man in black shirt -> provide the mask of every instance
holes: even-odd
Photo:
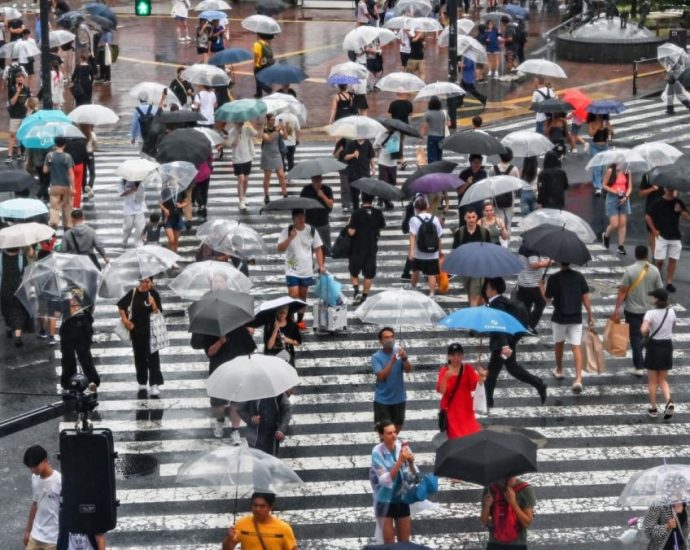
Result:
[[[474,207],[469,206],[465,209],[464,216],[464,225],[462,225],[454,232],[452,249],[471,242],[491,242],[490,234],[488,230],[478,225],[478,212]],[[462,276],[463,286],[468,295],[468,302],[470,307],[481,305],[483,301],[482,294],[483,278],[475,277],[468,277]]]
[[[686,220],[690,219],[690,215],[684,203],[676,197],[673,189],[666,186],[662,197],[653,203],[645,216],[646,221],[655,238],[654,257],[655,263],[661,271],[665,259],[668,259],[667,280],[666,289],[672,293],[676,291],[673,281],[677,264],[682,248],[680,226],[679,222],[681,216]]]
[[[9,119],[8,138],[8,148],[6,164],[11,163],[14,148],[16,144],[16,133],[27,114],[26,102],[30,96],[30,90],[25,84],[25,77],[22,73],[16,75],[14,85],[9,85],[8,90],[9,101],[8,108]]]
[[[354,291],[353,305],[357,306],[367,299],[377,267],[376,259],[380,232],[386,226],[384,217],[380,210],[372,206],[373,196],[362,192],[362,207],[354,211],[348,224],[348,233],[352,239],[349,258],[349,271]],[[360,271],[364,277],[363,289],[361,295],[359,291],[359,277]]]
[[[311,177],[311,184],[304,186],[300,194],[301,197],[311,198],[320,202],[325,207],[322,209],[306,209],[306,223],[312,226],[318,233],[323,243],[323,251],[325,255],[330,257],[332,253],[331,245],[330,224],[329,217],[334,205],[333,192],[331,187],[322,183],[322,175]]]
[[[469,166],[460,173],[459,178],[464,182],[457,190],[459,204],[464,194],[470,186],[488,177],[486,170],[482,166],[483,155],[475,154],[470,154],[469,159]],[[470,207],[474,208],[479,218],[481,215],[483,201],[479,201],[459,208],[460,225],[464,225],[464,217],[466,210]]]
[[[639,192],[639,196],[645,197],[645,214],[647,214],[652,204],[662,197],[664,193],[664,188],[652,183],[652,177],[649,171],[643,175],[640,183]],[[655,245],[655,238],[648,224],[645,224],[648,235],[648,243],[651,250],[654,251]]]
[[[181,106],[185,106],[188,102],[193,102],[194,92],[193,86],[186,80],[182,79],[181,74],[185,69],[185,67],[178,67],[176,78],[170,83],[169,88],[178,100]]]
[[[392,119],[399,120],[409,125],[409,117],[413,112],[414,108],[412,103],[408,98],[406,93],[396,93],[396,99],[391,102],[388,109],[388,113]]]
[[[366,139],[359,139],[357,140],[351,140],[346,143],[343,158],[347,165],[348,184],[358,179],[370,176],[375,167],[375,156],[373,146],[370,140]],[[358,189],[350,187],[350,191],[353,209],[359,208],[359,197],[360,193]]]

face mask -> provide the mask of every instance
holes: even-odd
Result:
[[[383,348],[389,350],[390,350],[394,347],[395,343],[395,339],[393,338],[388,338],[390,339],[385,339],[383,342]]]

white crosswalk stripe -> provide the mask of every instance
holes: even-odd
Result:
[[[526,338],[520,347],[519,360],[531,371],[548,381],[550,396],[545,407],[540,406],[536,392],[503,374],[496,392],[496,407],[481,423],[518,426],[540,433],[548,442],[539,452],[540,473],[525,476],[536,488],[538,502],[529,539],[531,548],[611,548],[631,513],[619,509],[616,499],[628,477],[640,469],[657,465],[664,459],[690,463],[688,414],[678,405],[673,423],[649,422],[645,419],[646,383],[626,373],[631,358],[608,358],[608,373],[585,378],[585,392],[577,398],[570,391],[568,380],[561,383],[548,376],[553,364],[550,323],[542,321],[539,338]],[[232,488],[179,486],[174,482],[178,466],[193,456],[224,444],[212,438],[205,386],[207,363],[204,354],[190,348],[185,310],[189,303],[168,291],[168,276],[158,278],[172,344],[160,354],[165,380],[160,400],[137,399],[132,350],[110,334],[118,315],[112,299],[97,307],[93,352],[103,379],[95,425],[112,429],[120,456],[153,455],[159,464],[154,475],[119,480],[118,495],[121,501],[117,529],[109,535],[109,547],[120,549],[172,550],[217,548],[232,520]],[[350,318],[348,330],[331,336],[308,334],[297,358],[301,382],[293,399],[294,416],[292,432],[281,449],[281,457],[303,477],[307,485],[279,496],[277,515],[293,524],[302,550],[360,549],[374,532],[372,501],[368,475],[371,448],[377,441],[372,429],[373,382],[368,357],[378,347],[374,329]],[[406,330],[402,337],[417,368],[407,381],[408,396],[407,419],[403,437],[410,440],[422,470],[432,471],[438,397],[434,389],[437,369],[448,343],[461,338],[470,361],[484,348],[478,339],[433,328]],[[259,215],[263,194],[257,162],[250,177],[247,214],[239,214],[234,175],[227,159],[215,164],[210,193],[209,217],[240,219],[264,235],[270,252],[249,269],[257,298],[284,295],[283,258],[272,250],[280,231],[288,222],[288,215]],[[438,510],[413,517],[413,540],[440,549],[480,548],[488,537],[479,527],[479,487],[442,480]],[[116,193],[116,166],[137,154],[132,147],[117,145],[97,154],[95,199],[85,204],[86,217],[113,258],[120,253],[121,202]],[[614,119],[617,141],[633,144],[650,139],[663,139],[683,148],[689,141],[683,120],[666,118],[659,100],[633,100],[628,111]],[[593,261],[582,270],[594,288],[593,302],[600,331],[612,307],[623,264],[597,244],[590,245]],[[373,289],[404,286],[399,278],[407,242],[400,230],[401,211],[385,212],[387,227],[382,233],[379,250],[379,272]],[[690,315],[679,305],[673,387],[676,402],[687,402],[690,377]],[[323,178],[334,190],[336,206],[331,217],[334,237],[347,220],[341,211],[338,174]],[[297,147],[297,161],[332,153],[331,143],[309,143]],[[438,301],[447,312],[464,306],[467,298],[454,280],[450,292]],[[533,116],[486,128],[499,134],[533,127]],[[179,251],[186,262],[192,261],[198,242],[193,234],[182,233]],[[349,296],[347,264],[340,259],[326,262]],[[513,223],[512,247],[518,245],[520,215],[517,211]],[[151,210],[157,207],[155,192],[146,197]],[[302,184],[290,183],[289,192],[297,195]],[[271,182],[274,197],[278,196],[276,181]],[[121,144],[120,135],[108,141]]]

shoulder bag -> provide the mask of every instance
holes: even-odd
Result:
[[[155,353],[169,346],[169,338],[165,321],[165,318],[160,310],[154,313],[151,313],[150,318],[150,353]]]
[[[131,341],[131,333],[126,327],[121,319],[120,319],[114,328],[114,332],[123,342],[127,342]],[[135,287],[132,292],[132,298],[130,304],[128,312],[128,320],[131,320],[132,316],[132,313],[134,297],[137,291]]]
[[[253,518],[253,522],[259,542],[262,548],[262,550],[268,550],[264,540],[263,541],[263,536],[260,530],[259,529],[258,523],[255,518]]]
[[[438,414],[438,423],[439,431],[443,432],[447,430],[447,410],[441,409]],[[450,406],[460,384],[462,377],[464,373],[464,365],[463,363],[457,377],[456,382],[450,395],[448,402],[448,406]]]
[[[643,337],[641,343],[642,348],[646,348],[649,343],[653,338],[660,330],[664,326],[666,319],[668,315],[669,308],[667,307],[661,322],[654,332]]]

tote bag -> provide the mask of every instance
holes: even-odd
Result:
[[[150,352],[154,353],[169,346],[169,338],[163,314],[159,311],[151,314],[150,319]]]

